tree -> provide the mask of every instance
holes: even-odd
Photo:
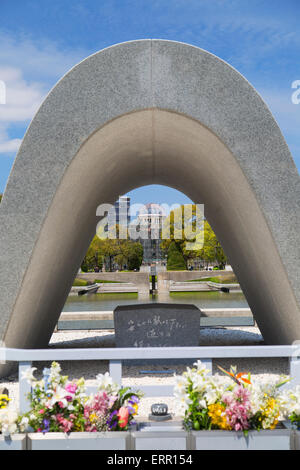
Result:
[[[143,260],[143,247],[141,243],[139,242],[135,242],[131,241],[128,245],[128,269],[131,270],[139,270]]]
[[[1,202],[3,194],[0,194],[0,202]]]
[[[213,263],[217,264],[221,268],[225,267],[227,259],[222,247],[207,220],[204,220],[199,226],[196,215],[196,205],[193,204],[189,209],[190,219],[190,226],[189,230],[194,234],[194,238],[191,241],[189,236],[190,234],[184,225],[184,215],[186,210],[186,206],[182,206],[170,212],[167,222],[170,226],[170,234],[169,238],[163,240],[160,246],[164,253],[168,253],[169,248],[173,242],[176,242],[177,250],[180,250],[186,264],[189,259],[198,259],[205,262],[207,265]],[[195,249],[190,249],[189,243],[194,242]]]
[[[182,250],[179,244],[178,244],[173,240],[170,244],[168,249],[167,260],[167,270],[172,271],[182,270],[186,270],[187,269],[186,262],[183,255]]]
[[[211,263],[217,264],[220,269],[224,269],[227,261],[227,258],[220,243],[217,238],[216,235],[209,224],[207,220],[205,220],[204,225],[204,244],[202,249],[197,252],[197,257],[204,261],[207,265]]]
[[[117,263],[121,270],[127,265],[129,270],[139,269],[143,258],[143,248],[140,243],[127,239],[120,239],[119,236],[120,231],[118,226],[116,226],[116,234],[117,238],[112,239],[101,237],[102,232],[95,236],[92,241],[86,254],[81,267],[82,271],[87,271],[90,269],[94,269],[95,266],[101,267],[104,261],[108,259],[109,269],[112,272],[113,263]]]

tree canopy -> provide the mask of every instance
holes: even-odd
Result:
[[[222,247],[210,225],[203,217],[199,219],[199,215],[195,204],[191,204],[187,211],[187,206],[181,206],[171,212],[166,222],[167,229],[170,235],[161,242],[161,249],[169,256],[169,249],[172,244],[174,251],[174,242],[178,251],[180,251],[186,266],[189,259],[195,259],[199,260],[206,264],[215,264],[222,268],[226,266],[227,258]],[[188,227],[185,221],[189,221]],[[164,239],[164,231],[162,234]]]
[[[116,226],[117,239],[103,238],[98,238],[101,233],[95,235],[89,247],[81,266],[83,271],[87,271],[96,267],[102,268],[103,264],[108,265],[108,269],[111,271],[113,267],[113,264],[117,264],[120,270],[124,269],[125,267],[130,270],[139,269],[143,259],[143,248],[141,243],[128,239],[122,239],[118,238],[119,232],[119,227]]]

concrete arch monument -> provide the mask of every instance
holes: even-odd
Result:
[[[278,126],[264,102],[248,81],[229,65],[212,54],[187,44],[161,40],[141,40],[116,45],[94,54],[77,65],[60,80],[47,97],[29,126],[11,172],[0,208],[0,287],[0,338],[8,347],[37,348],[47,345],[83,256],[95,231],[96,223],[96,207],[102,202],[113,203],[117,196],[139,186],[154,183],[168,185],[183,191],[194,201],[205,204],[206,215],[229,257],[255,317],[266,341],[274,344],[289,343],[300,337],[300,178],[288,148]]]

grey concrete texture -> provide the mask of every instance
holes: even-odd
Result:
[[[0,451],[17,451],[26,450],[27,448],[27,439],[26,434],[14,434],[8,437],[1,436],[0,434]]]
[[[129,432],[98,432],[92,433],[86,432],[60,433],[62,432],[40,433],[30,433],[26,436],[28,441],[27,450],[106,450],[125,450],[129,448],[130,435]]]
[[[158,347],[193,346],[198,346],[199,342],[199,328],[201,312],[195,305],[183,304],[147,303],[149,304],[128,305],[118,306],[114,311],[114,323],[116,347]]]
[[[132,433],[133,445],[134,450],[187,450],[187,440],[188,434],[184,431],[175,431],[167,432],[169,431],[159,432],[142,432],[137,431],[137,432]]]
[[[288,344],[300,337],[300,178],[288,148],[278,126],[264,102],[249,82],[230,66],[210,53],[190,45],[164,40],[141,40],[116,45],[92,55],[76,66],[60,80],[47,97],[29,126],[13,166],[0,208],[0,287],[0,338],[7,346],[24,348],[46,347],[98,222],[96,207],[102,203],[113,203],[119,196],[136,187],[153,183],[169,185],[182,191],[196,202],[205,204],[205,214],[223,245],[266,341],[275,344]]]
[[[248,436],[244,436],[242,431],[237,432],[220,430],[206,431],[192,431],[191,448],[195,450],[289,450],[293,449],[293,435],[289,429],[275,429],[271,430],[249,431]]]

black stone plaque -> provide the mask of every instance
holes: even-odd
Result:
[[[114,310],[114,320],[116,347],[162,347],[199,346],[199,337],[201,312],[196,306],[187,304],[171,304],[157,303],[155,304],[146,304],[119,306]]]

